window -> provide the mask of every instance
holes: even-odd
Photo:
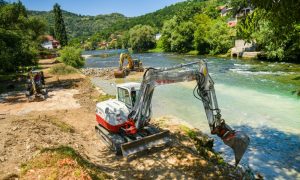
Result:
[[[130,106],[130,107],[132,106],[130,96],[128,90],[122,88],[118,88],[118,97],[119,101],[123,102],[127,105],[125,106]]]

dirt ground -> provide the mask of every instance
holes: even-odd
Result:
[[[44,70],[47,84],[50,91],[50,96],[46,101],[34,102],[27,102],[22,92],[16,92],[0,96],[0,137],[0,179],[4,179],[8,177],[20,177],[21,169],[21,165],[38,155],[45,148],[62,146],[69,146],[73,148],[82,156],[91,163],[97,165],[98,168],[109,175],[114,179],[221,179],[241,179],[241,172],[229,165],[211,160],[206,157],[202,156],[196,151],[193,143],[182,132],[178,120],[172,122],[173,117],[165,117],[154,120],[155,124],[160,124],[171,131],[173,142],[169,147],[154,150],[146,151],[136,156],[129,158],[125,158],[117,156],[106,147],[99,139],[96,135],[94,128],[96,124],[94,111],[97,100],[100,94],[91,84],[89,78],[79,74],[65,75],[61,76],[53,75],[48,72],[48,68],[51,67],[54,60],[43,60],[40,62]],[[43,173],[43,171],[37,171],[36,176],[30,175],[31,178],[38,179],[38,175]],[[169,120],[166,125],[165,120]]]

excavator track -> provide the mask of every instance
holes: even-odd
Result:
[[[96,125],[98,126],[95,126],[95,129],[99,138],[102,139],[106,146],[107,146],[118,155],[122,155],[121,146],[121,144],[126,143],[126,141],[123,137],[118,134],[111,133],[109,132],[104,128],[100,125]]]
[[[164,145],[170,142],[169,136],[169,131],[160,131],[156,128],[152,126],[146,127],[145,126],[145,131],[138,133],[137,134],[133,136],[129,136],[112,133],[108,131],[103,127],[100,125],[98,125],[94,127],[100,139],[102,139],[106,146],[107,146],[118,155],[128,156],[145,150],[150,148]]]

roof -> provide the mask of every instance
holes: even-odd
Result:
[[[131,89],[133,87],[137,90],[141,89],[140,88],[141,83],[140,85],[140,83],[133,82],[129,82],[127,83],[123,83],[116,86],[119,87],[127,89]]]
[[[237,24],[237,22],[235,21],[230,21],[227,23],[229,27],[235,27]]]
[[[53,41],[54,39],[54,37],[50,35],[45,35],[44,38],[49,41]]]

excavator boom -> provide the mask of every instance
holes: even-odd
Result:
[[[229,126],[225,122],[221,117],[221,112],[218,106],[217,100],[214,87],[214,83],[210,76],[208,72],[207,63],[203,60],[195,62],[185,64],[181,64],[173,67],[156,69],[152,68],[148,68],[145,73],[143,79],[140,90],[140,93],[134,107],[128,117],[128,119],[134,120],[135,126],[138,130],[142,129],[148,124],[151,117],[151,102],[154,89],[157,85],[169,84],[173,83],[196,80],[197,84],[194,90],[194,96],[203,102],[203,104],[211,131],[211,133],[219,136],[223,141],[227,145],[233,149],[235,155],[236,165],[237,165],[245,152],[246,151],[250,141],[249,137],[244,133],[235,131]]]

